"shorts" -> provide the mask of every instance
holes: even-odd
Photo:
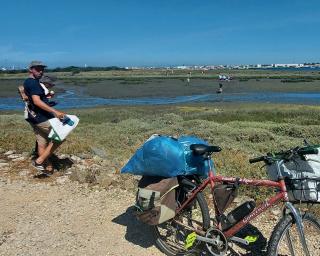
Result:
[[[51,130],[51,126],[49,122],[50,121],[46,121],[41,123],[36,124],[30,123],[30,124],[32,127],[36,136],[36,140],[38,144],[38,145],[42,145],[45,146],[51,141],[48,137],[49,134]],[[59,143],[61,142],[56,142]]]

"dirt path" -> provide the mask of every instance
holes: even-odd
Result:
[[[102,187],[95,185],[89,187],[88,183],[80,183],[70,180],[70,171],[56,173],[52,177],[41,180],[33,177],[34,171],[27,167],[29,160],[21,155],[14,155],[0,156],[0,256],[34,256],[43,255],[66,256],[85,255],[89,256],[116,255],[140,256],[163,255],[154,245],[154,241],[150,227],[137,221],[133,214],[132,206],[135,201],[134,194],[119,188],[133,186],[132,180],[128,180],[123,185],[111,186],[110,180],[124,179],[118,175],[104,176],[106,186]],[[280,208],[275,208],[258,217],[251,228],[242,230],[244,236],[252,234],[260,237],[248,253],[243,249],[233,245],[234,252],[227,255],[245,255],[250,256],[265,255],[264,248],[271,233],[281,214]],[[235,200],[235,204],[240,204],[242,200],[248,200],[245,198]],[[76,165],[81,171],[82,165]],[[97,166],[93,163],[91,167]],[[98,166],[101,169],[105,167]]]
[[[108,190],[93,190],[61,177],[54,183],[37,182],[30,180],[11,180],[0,175],[0,255],[21,255],[25,256],[32,255],[119,255],[163,255],[153,245],[150,230],[136,221],[128,208],[134,201],[134,196],[120,189]]]

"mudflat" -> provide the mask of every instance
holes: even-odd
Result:
[[[191,78],[189,83],[185,78],[160,78],[152,77],[150,78],[102,78],[98,79],[88,78],[61,78],[54,89],[57,93],[65,90],[72,89],[77,91],[82,94],[87,95],[113,99],[118,98],[162,97],[172,97],[193,95],[208,94],[216,93],[221,83],[224,93],[268,92],[320,92],[320,80],[316,79],[307,80],[305,79],[266,78],[244,79],[236,78],[230,81],[220,81],[216,78]],[[23,84],[23,79],[0,79],[0,97],[18,97],[17,90],[17,86]]]

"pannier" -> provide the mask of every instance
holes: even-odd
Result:
[[[297,158],[284,163],[280,168],[282,176],[284,176],[287,187],[288,192],[289,200],[293,202],[320,203],[320,147],[319,150],[319,154],[314,154],[306,155],[301,157],[297,155]],[[267,165],[267,170],[269,178],[276,181],[278,180],[277,168],[276,164]]]
[[[143,176],[139,182],[137,195],[136,202],[136,215],[139,220],[147,224],[152,225],[157,225],[162,223],[174,217],[177,206],[176,199],[176,193],[175,189],[179,186],[178,181],[176,177],[169,178],[165,178],[156,176]]]
[[[122,168],[121,173],[130,173],[136,175],[156,176],[165,177],[175,177],[181,175],[187,175],[196,174],[200,176],[207,177],[209,169],[208,161],[204,161],[204,157],[194,155],[190,148],[190,145],[195,144],[203,144],[208,145],[207,142],[196,137],[190,136],[182,136],[177,139],[172,137],[166,136],[153,135],[139,148],[123,168]],[[210,166],[213,166],[212,161]]]

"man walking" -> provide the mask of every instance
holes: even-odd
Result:
[[[49,131],[50,133],[51,128],[50,124],[48,120],[54,117],[61,119],[65,116],[65,114],[49,106],[49,101],[45,94],[44,90],[41,86],[39,81],[43,75],[44,69],[46,65],[40,61],[32,61],[29,66],[29,77],[25,80],[24,85],[24,90],[29,100],[28,117],[26,120],[30,123],[34,131],[38,145],[38,156],[33,163],[34,167],[38,170],[38,175],[49,174],[45,169],[45,165],[52,166],[48,161],[49,156],[60,146],[61,142],[52,141],[48,139]]]

